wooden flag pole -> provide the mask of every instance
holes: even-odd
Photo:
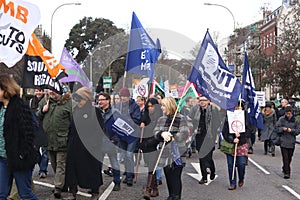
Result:
[[[172,119],[171,123],[169,127],[168,132],[170,132],[174,122],[176,116],[178,112],[178,109],[180,105],[182,102],[182,98],[186,93],[188,82],[187,82],[184,88],[184,90],[178,104],[174,115]],[[158,157],[154,168],[152,174],[154,175],[160,159],[163,151],[165,147],[166,143],[165,141],[164,141],[162,146]],[[173,137],[172,142],[174,139]]]
[[[136,162],[136,166],[134,176],[134,183],[138,182],[137,181],[138,171],[139,165],[139,161],[141,154],[141,150],[139,147],[138,150]],[[142,127],[141,134],[139,142],[140,144],[142,143],[142,139],[144,134],[144,127]]]
[[[236,163],[237,149],[238,143],[235,143],[235,149],[234,156],[234,160],[232,172],[232,180],[234,180],[235,168]]]

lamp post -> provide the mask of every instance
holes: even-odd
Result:
[[[53,18],[56,11],[63,6],[70,5],[81,5],[81,3],[66,3],[59,5],[53,12],[51,18],[51,51],[53,54],[53,27],[52,29],[53,25]]]
[[[110,47],[112,45],[104,45],[106,46],[102,46],[97,48],[93,50],[89,53],[90,59],[90,85],[93,86],[93,67],[92,65],[93,55],[96,51],[101,49],[104,48]]]
[[[233,19],[234,25],[233,26],[235,31],[236,27],[235,28],[236,23],[235,18],[233,14],[230,9],[225,6],[220,4],[208,3],[204,3],[204,5],[211,6],[218,6],[226,9],[231,15]]]
[[[236,21],[234,16],[230,9],[225,6],[220,4],[208,3],[204,3],[204,5],[211,6],[217,6],[221,7],[225,9],[231,14],[233,21],[233,28],[234,28],[233,32],[235,31],[236,27]],[[234,69],[234,73],[237,73],[237,66],[234,65]],[[234,51],[234,55],[233,60],[235,59],[235,53]],[[234,45],[234,49],[235,51],[235,46]],[[234,62],[232,63],[234,64]]]

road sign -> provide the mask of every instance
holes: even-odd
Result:
[[[106,89],[111,89],[112,87],[112,77],[108,76],[103,76],[103,88]]]

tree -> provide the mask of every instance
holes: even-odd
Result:
[[[67,50],[71,53],[76,61],[83,66],[83,69],[90,78],[90,67],[92,71],[92,79],[93,83],[97,83],[95,86],[97,87],[96,91],[102,90],[101,87],[102,80],[101,80],[104,75],[108,75],[110,70],[112,76],[114,74],[114,82],[117,78],[117,80],[124,74],[124,65],[122,62],[118,62],[114,63],[113,61],[124,55],[127,50],[128,36],[123,29],[116,27],[113,22],[107,19],[102,18],[98,18],[84,17],[78,24],[74,25],[69,34],[69,39],[66,40],[66,45]],[[113,68],[108,65],[114,64]],[[120,71],[123,72],[121,75]],[[88,55],[92,54],[92,56]]]
[[[74,56],[75,60],[79,63],[81,63],[85,60],[89,53],[91,53],[95,47],[114,35],[121,33],[124,33],[124,30],[116,27],[113,22],[107,19],[101,18],[84,17],[81,21],[72,28],[69,34],[69,39],[66,40],[66,47],[70,53]]]
[[[287,16],[283,16],[283,30],[281,34],[277,37],[276,51],[274,51],[272,68],[270,68],[268,74],[273,75],[274,77],[274,82],[278,84],[282,88],[278,91],[285,97],[293,97],[291,96],[299,94],[300,82],[298,81],[300,76],[300,56],[299,52],[300,42],[300,23],[299,6],[295,6]]]

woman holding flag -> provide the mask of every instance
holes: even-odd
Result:
[[[156,139],[166,144],[165,148],[159,161],[159,165],[164,167],[164,171],[166,179],[169,195],[168,200],[180,200],[181,198],[182,187],[181,176],[183,168],[185,164],[183,157],[185,157],[186,145],[186,138],[187,140],[189,130],[187,118],[177,112],[177,106],[174,98],[170,97],[162,99],[161,106],[163,112],[163,116],[158,119],[156,126],[154,129],[154,134]]]

